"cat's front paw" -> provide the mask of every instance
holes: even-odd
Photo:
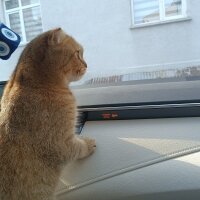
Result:
[[[83,139],[87,145],[88,151],[88,156],[93,153],[94,153],[94,152],[96,148],[96,141],[93,139],[85,137],[84,139],[83,137]]]

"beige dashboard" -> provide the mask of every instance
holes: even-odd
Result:
[[[57,191],[57,198],[60,200],[68,199],[66,200],[86,200],[90,199],[101,200],[124,199],[122,200],[137,199],[160,199],[198,199],[200,196],[200,152],[200,148],[200,117],[194,118],[177,118],[149,119],[105,121],[87,121],[82,131],[82,136],[89,136],[96,139],[97,143],[97,150],[92,156],[84,160],[74,162],[68,165],[63,172]]]

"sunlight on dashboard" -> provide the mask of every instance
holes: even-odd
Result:
[[[182,157],[176,159],[177,161],[181,161],[186,163],[194,165],[198,167],[200,167],[200,152],[199,152],[197,153],[196,153]]]
[[[183,148],[186,149],[200,144],[200,141],[189,140],[185,139],[186,140],[178,139],[162,139],[144,138],[117,138],[119,139],[126,142],[137,145],[160,154],[164,154],[169,153],[176,152]]]

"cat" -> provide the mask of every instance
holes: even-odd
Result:
[[[0,124],[0,200],[50,200],[55,199],[55,191],[61,172],[66,164],[73,160],[82,159],[92,154],[96,148],[96,144],[94,139],[78,137],[75,133],[76,115],[76,100],[68,86],[70,82],[79,80],[86,72],[87,65],[83,58],[83,48],[74,38],[66,34],[60,27],[43,33],[31,41],[22,52],[16,67],[10,79],[5,88],[1,101]]]

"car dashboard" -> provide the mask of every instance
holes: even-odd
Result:
[[[186,112],[184,117],[177,117],[178,113],[181,112],[181,105],[172,106],[174,109],[170,118],[169,113],[164,114],[167,105],[159,107],[151,105],[143,107],[143,114],[148,113],[148,108],[151,111],[148,117],[137,115],[137,109],[141,110],[142,107],[132,106],[125,107],[124,109],[118,107],[113,108],[109,107],[105,108],[82,108],[82,118],[80,122],[77,134],[84,136],[95,138],[97,142],[97,148],[95,153],[91,156],[83,160],[74,162],[68,165],[63,171],[57,191],[57,198],[61,200],[68,199],[87,199],[92,198],[98,200],[111,199],[121,199],[125,200],[134,199],[149,199],[198,199],[200,192],[200,152],[200,128],[199,123],[200,117],[197,117],[200,109],[196,108],[196,116],[190,117],[186,115],[191,112]],[[161,118],[157,116],[158,113],[163,114]],[[152,112],[152,108],[158,111]],[[191,105],[189,109],[194,109]],[[175,113],[176,117],[172,114]]]
[[[80,118],[77,130],[77,134],[94,138],[97,143],[97,148],[95,153],[91,156],[83,160],[74,162],[66,166],[60,179],[59,185],[57,189],[57,199],[62,200],[66,199],[73,200],[77,199],[86,200],[90,199],[101,200],[140,200],[191,199],[199,199],[200,195],[200,134],[200,127],[199,123],[200,119],[200,96],[196,91],[200,89],[197,81],[191,82],[152,84],[119,86],[100,88],[91,88],[74,90],[79,106]]]
[[[56,198],[59,200],[86,200],[90,199],[101,200],[152,200],[179,199],[183,200],[190,199],[199,199],[200,195],[200,127],[199,123],[200,119],[200,97],[192,101],[184,100],[163,102],[165,101],[120,104],[115,103],[111,105],[105,104],[96,104],[84,105],[84,101],[88,103],[88,94],[84,92],[85,96],[80,96],[75,93],[79,105],[78,110],[80,114],[75,133],[81,137],[90,137],[96,139],[97,147],[95,153],[88,158],[70,163],[64,169],[59,181],[56,191]],[[185,99],[184,92],[179,89],[179,95]],[[5,84],[4,82],[0,85],[1,93]],[[114,98],[115,94],[109,97]],[[109,92],[105,94],[109,96]]]

